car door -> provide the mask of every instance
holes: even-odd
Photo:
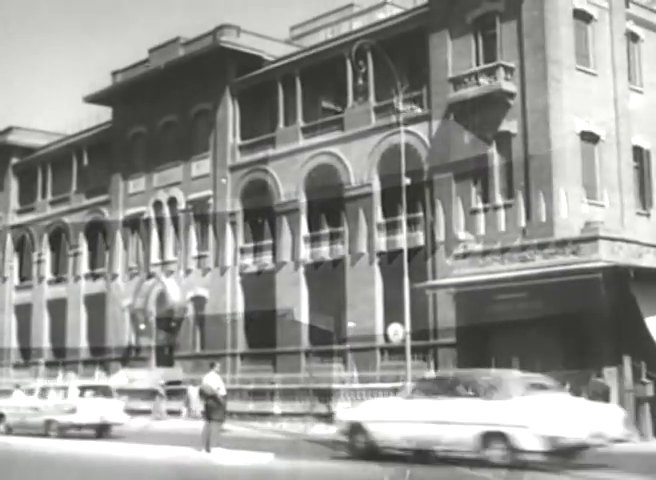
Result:
[[[44,385],[35,387],[33,395],[29,396],[26,400],[24,405],[20,428],[29,432],[40,432],[43,428],[43,418],[45,403],[44,399],[46,399],[49,392],[49,387]]]

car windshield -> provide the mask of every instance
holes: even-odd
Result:
[[[38,398],[42,400],[55,401],[61,401],[66,399],[67,395],[67,387],[42,387],[39,391]]]
[[[157,392],[155,389],[119,389],[118,392],[119,396],[123,397],[127,397],[128,400],[139,400],[146,401],[155,400]]]
[[[415,386],[412,392],[412,396],[417,397],[441,397],[474,398],[482,398],[489,399],[496,398],[501,392],[500,384],[499,380],[493,377],[460,375],[453,375],[449,376],[439,376],[435,378],[421,379]]]
[[[109,385],[78,385],[79,397],[82,398],[115,398],[114,392]]]
[[[548,377],[539,375],[532,375],[530,376],[524,376],[521,381],[522,385],[522,390],[524,395],[529,395],[547,393],[554,393],[563,392],[564,390],[563,386],[556,381]]]

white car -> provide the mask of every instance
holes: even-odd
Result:
[[[111,433],[112,427],[124,424],[130,419],[124,410],[126,404],[117,398],[113,387],[107,383],[95,381],[76,381],[67,382],[43,382],[30,385],[23,389],[23,395],[0,400],[0,433],[39,433],[52,437],[58,437],[71,430],[92,430],[97,438],[108,437]]]
[[[335,419],[340,432],[347,437],[349,449],[354,456],[365,457],[383,450],[432,452],[439,455],[481,459],[493,464],[506,465],[521,460],[542,459],[550,454],[574,455],[591,447],[632,439],[635,431],[627,412],[618,405],[595,402],[572,396],[556,381],[545,375],[512,370],[490,369],[455,370],[444,371],[418,381],[409,394],[365,401],[356,406],[337,410]]]

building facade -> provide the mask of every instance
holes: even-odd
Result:
[[[292,27],[289,40],[277,40],[227,24],[192,39],[176,38],[149,50],[147,59],[113,72],[111,85],[85,99],[112,109],[112,121],[65,138],[21,130],[31,141],[22,144],[15,128],[0,137],[3,210],[3,254],[0,304],[4,366],[9,369],[114,368],[127,364],[176,365],[195,373],[209,357],[222,360],[231,376],[258,378],[339,375],[378,379],[403,372],[404,350],[386,335],[388,325],[403,321],[404,300],[410,304],[413,371],[446,366],[517,366],[542,372],[615,366],[623,353],[648,363],[656,359],[649,318],[655,314],[653,273],[656,255],[650,146],[656,131],[648,119],[656,98],[656,74],[647,60],[656,54],[656,10],[645,2],[618,0],[433,0],[415,5],[386,2],[360,9],[350,5]],[[405,271],[412,288],[402,288]]]

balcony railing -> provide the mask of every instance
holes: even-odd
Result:
[[[344,117],[341,115],[323,118],[306,124],[301,127],[302,133],[304,138],[310,138],[334,132],[339,132],[344,131]]]
[[[383,220],[378,223],[379,250],[395,250],[403,248],[403,227],[402,229],[403,216],[388,218]],[[407,217],[407,231],[408,235],[407,242],[409,248],[421,247],[425,245],[424,217],[422,212],[409,213]]]
[[[274,244],[273,240],[267,240],[253,243],[245,244],[240,247],[240,265],[242,269],[259,269],[271,266],[274,262]]]
[[[502,94],[509,97],[514,97],[517,92],[515,84],[515,65],[505,62],[499,61],[494,63],[474,68],[463,73],[457,74],[449,78],[452,89],[449,99],[450,104],[467,100],[492,94]]]
[[[346,239],[344,226],[336,228],[330,228],[306,234],[304,238],[304,243],[307,253],[306,258],[313,261],[328,260],[344,257],[346,250],[345,245]]]
[[[275,149],[275,134],[272,133],[246,140],[242,140],[239,144],[239,152],[241,156],[249,156]]]
[[[428,111],[428,107],[427,88],[407,93],[403,97],[403,104],[401,105],[397,99],[390,99],[377,103],[374,107],[374,113],[376,121],[380,121],[397,115],[402,111],[405,116],[412,115],[417,115]]]

